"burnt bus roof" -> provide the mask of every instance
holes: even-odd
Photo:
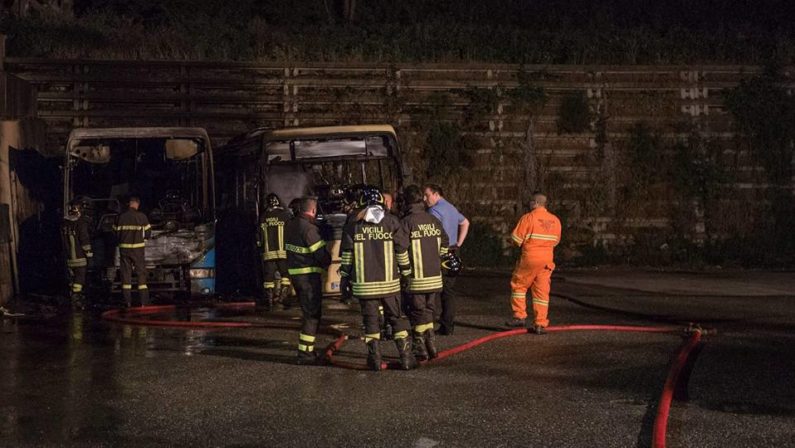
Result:
[[[72,130],[69,135],[67,142],[67,148],[72,148],[78,145],[80,141],[87,140],[118,139],[133,139],[164,138],[201,140],[205,149],[211,149],[211,142],[206,130],[202,128],[180,127],[122,127],[118,128],[77,128]]]
[[[283,142],[293,148],[291,157],[279,157],[278,162],[285,162],[309,158],[314,159],[322,159],[324,154],[317,153],[308,157],[299,155],[304,149],[295,152],[296,142],[320,141],[354,139],[369,139],[378,138],[383,139],[384,144],[377,145],[387,151],[376,154],[369,150],[356,154],[351,153],[327,154],[327,158],[362,158],[392,157],[399,159],[399,150],[396,132],[391,125],[354,125],[352,126],[338,126],[295,128],[288,128],[273,130],[259,128],[231,139],[226,145],[218,150],[216,154],[222,156],[227,153],[231,153],[241,156],[261,156],[264,151],[268,151],[267,158],[271,162],[274,151],[269,151],[267,147]]]

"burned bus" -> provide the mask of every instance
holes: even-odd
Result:
[[[318,198],[318,222],[332,254],[333,263],[324,281],[324,292],[328,295],[339,294],[339,246],[350,203],[357,198],[362,187],[370,185],[392,192],[399,190],[404,183],[404,172],[395,131],[391,125],[363,125],[307,128],[289,128],[277,130],[258,129],[235,138],[218,151],[219,183],[223,184],[220,199],[221,207],[242,210],[253,223],[262,211],[265,195],[275,192],[285,205],[302,196],[314,196]],[[255,226],[249,225],[247,246],[254,247]],[[251,275],[236,275],[240,278],[251,278]],[[235,223],[244,222],[236,217]],[[248,261],[256,257],[244,257]]]
[[[147,215],[152,227],[151,237],[146,243],[147,284],[154,296],[210,297],[215,291],[215,192],[212,147],[206,131],[200,128],[180,128],[132,127],[128,128],[78,128],[71,132],[66,145],[64,169],[64,211],[73,199],[83,201],[85,213],[90,219],[94,256],[88,264],[88,294],[120,293],[119,260],[113,228],[117,215],[125,209],[125,198],[134,195],[141,198],[141,211]]]

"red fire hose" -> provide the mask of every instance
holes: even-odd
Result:
[[[679,378],[691,352],[701,341],[702,329],[696,329],[691,332],[689,337],[680,348],[674,359],[659,400],[658,407],[653,429],[653,441],[652,446],[655,448],[665,448],[667,427],[670,409]]]
[[[102,318],[108,321],[125,324],[182,328],[205,328],[209,329],[226,328],[297,328],[297,323],[273,322],[258,324],[247,322],[221,321],[198,321],[194,322],[167,320],[145,319],[148,315],[174,312],[178,308],[172,304],[164,306],[148,306],[129,309],[125,311],[111,310],[103,313]],[[671,405],[680,376],[693,349],[700,343],[703,330],[691,327],[688,338],[676,354],[660,397],[653,429],[653,448],[665,448],[667,426]],[[675,333],[681,331],[681,327],[673,326],[584,325],[564,325],[546,327],[547,332],[584,331],[607,331],[661,333]],[[528,333],[528,329],[517,329],[493,333],[473,340],[458,346],[439,352],[438,357],[432,360],[423,361],[422,364],[436,362],[494,340]],[[365,364],[339,360],[334,356],[351,337],[327,325],[323,330],[326,334],[335,334],[336,338],[325,350],[326,358],[330,364],[338,367],[357,370],[369,370]],[[254,307],[254,302],[235,302],[216,305],[216,308],[229,309],[242,309]],[[394,369],[398,366],[382,361],[381,369]]]

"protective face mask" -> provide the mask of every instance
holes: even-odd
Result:
[[[370,223],[377,224],[381,222],[385,215],[385,211],[381,206],[377,205],[366,207],[364,221]]]

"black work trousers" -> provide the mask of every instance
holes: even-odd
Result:
[[[434,312],[434,316],[440,325],[440,330],[444,333],[446,330],[453,331],[456,306],[456,292],[454,288],[456,278],[449,276],[443,274],[443,291],[437,295],[436,306]]]
[[[422,325],[433,324],[434,318],[434,311],[436,307],[436,303],[438,293],[408,293],[404,296],[407,298],[408,306],[408,314],[412,328]]]
[[[292,278],[292,283],[296,291],[302,312],[303,320],[301,330],[302,335],[314,337],[318,331],[322,314],[322,294],[323,294],[321,274],[316,273],[295,275]]]
[[[134,248],[132,249],[119,249],[120,257],[120,272],[122,287],[123,298],[128,307],[131,305],[132,277],[133,269],[137,276],[140,305],[144,306],[149,304],[149,294],[147,282],[147,271],[145,263],[145,248]]]
[[[385,321],[390,323],[393,329],[394,338],[397,339],[408,337],[409,323],[401,308],[401,302],[399,293],[395,295],[383,298],[366,298],[356,297],[360,302],[362,315],[365,328],[365,337],[366,341],[370,339],[380,339],[381,328],[380,325],[380,312],[379,308],[383,307]]]
[[[286,259],[277,259],[273,260],[269,260],[263,261],[263,289],[273,289],[281,285],[286,286],[290,284]],[[276,275],[277,271],[280,275],[280,282],[276,283]]]

